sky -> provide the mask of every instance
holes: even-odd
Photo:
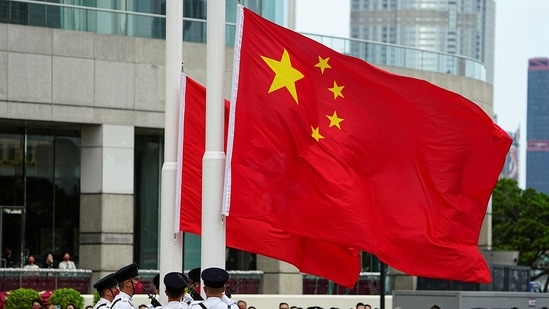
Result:
[[[515,131],[520,128],[520,163],[519,186],[525,188],[526,126],[527,75],[528,58],[549,57],[549,0],[496,0],[495,76],[494,83],[494,111],[497,117],[497,123],[507,131]],[[296,0],[296,28],[297,32],[303,32],[345,37],[349,37],[350,0],[335,1],[331,0]]]

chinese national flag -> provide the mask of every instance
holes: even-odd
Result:
[[[230,116],[224,211],[234,218],[270,224],[290,233],[332,242],[373,253],[387,264],[411,275],[475,282],[490,282],[490,271],[478,248],[478,238],[490,195],[497,181],[512,140],[479,106],[459,95],[425,81],[389,73],[354,57],[346,56],[290,30],[272,23],[240,6],[235,47],[234,91]],[[331,252],[310,252],[328,257]]]
[[[266,222],[236,217],[227,217],[226,232],[226,246],[266,256],[287,262],[297,267],[300,271],[329,279],[344,286],[352,287],[358,279],[360,268],[360,253],[343,245],[327,242],[320,239],[303,236],[283,230]],[[180,230],[200,235],[201,231],[202,199],[202,161],[205,149],[206,92],[204,87],[185,75],[182,76],[181,113],[180,144],[182,148],[180,152],[178,174],[181,206],[179,225]],[[226,114],[228,117],[228,102],[226,102]]]

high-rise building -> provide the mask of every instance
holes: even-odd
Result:
[[[534,58],[529,60],[528,67],[528,87],[527,110],[527,133],[526,137],[527,141],[526,164],[526,187],[530,187],[549,195],[549,174],[547,171],[547,166],[549,162],[549,58]]]
[[[494,0],[351,0],[350,37],[360,39],[402,45],[417,48],[419,53],[423,50],[466,56],[481,61],[486,64],[487,73],[486,80],[493,84],[494,60],[495,20],[495,4]],[[446,67],[449,73],[456,69],[456,64],[439,61],[435,58],[421,58],[422,64],[426,66],[438,66]],[[381,53],[377,52],[376,57],[393,61],[392,58],[401,56],[397,53]],[[408,61],[419,61],[413,58]]]
[[[507,133],[513,138],[513,142],[507,154],[504,166],[500,174],[500,178],[508,178],[516,180],[518,183],[519,179],[519,166],[520,134],[520,130],[516,129],[518,130],[514,132],[508,131]]]

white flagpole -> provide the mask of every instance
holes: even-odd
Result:
[[[162,169],[161,198],[160,227],[160,250],[159,255],[161,284],[165,274],[172,271],[182,271],[182,256],[183,248],[182,233],[174,228],[174,215],[176,211],[175,207],[179,204],[175,201],[176,191],[177,157],[178,147],[178,127],[180,86],[182,55],[182,23],[183,11],[182,0],[168,0],[166,4],[166,32],[165,87],[165,116],[164,163]],[[167,299],[165,293],[159,293],[161,304],[167,304]]]
[[[216,267],[225,268],[225,253],[226,231],[221,212],[225,161],[224,144],[224,85],[225,63],[225,1],[207,1],[207,49],[206,112],[206,147],[203,159],[202,200],[201,268]]]

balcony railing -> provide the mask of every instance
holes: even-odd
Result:
[[[372,64],[399,67],[463,76],[474,79],[486,81],[486,69],[483,63],[475,59],[457,55],[431,51],[387,43],[356,39],[344,38],[314,34],[304,33],[303,34],[341,53],[362,59]]]
[[[304,275],[303,282],[303,294],[328,295],[379,295],[380,291],[380,272],[362,272],[360,275],[358,280],[354,287],[350,289],[337,284],[326,279],[310,275]]]
[[[46,269],[6,268],[0,268],[0,292],[9,291],[20,288],[27,288],[39,291],[51,291],[62,288],[72,288],[82,293],[87,294],[90,286],[90,279],[92,274],[91,270],[78,269],[74,270]]]
[[[91,32],[163,39],[165,38],[165,15],[113,9],[64,4],[41,1],[25,0],[5,0],[0,2],[0,23],[10,23]],[[424,50],[399,45],[363,40],[304,33],[303,34],[328,46],[344,54],[354,56],[375,65],[382,65],[406,68],[462,76],[483,81],[486,81],[486,67],[482,62],[468,57]],[[183,40],[190,42],[206,43],[206,20],[183,17]],[[227,22],[226,31],[226,45],[231,47],[234,43],[235,25]]]
[[[49,269],[0,268],[0,292],[6,292],[20,288],[27,288],[39,291],[52,291],[62,288],[72,288],[83,294],[88,294],[92,289],[93,282],[89,282],[93,271],[84,269],[71,270]],[[310,275],[303,275],[303,294],[332,295],[370,295],[379,294],[379,288],[380,278],[379,273],[361,273],[356,285],[351,290],[325,279]],[[260,294],[263,280],[263,271],[245,271],[229,270],[230,279],[225,286],[231,288],[233,294]],[[136,288],[136,294],[153,294],[155,290],[153,283],[154,276],[159,274],[159,270],[139,270],[139,284]]]

